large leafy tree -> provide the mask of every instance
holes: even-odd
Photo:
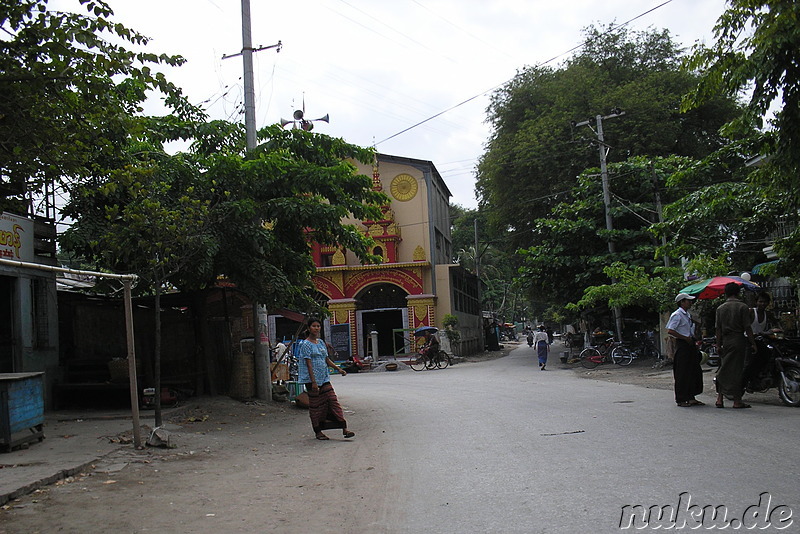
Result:
[[[695,109],[721,94],[744,95],[745,104],[743,113],[726,124],[723,131],[733,139],[739,139],[739,158],[761,155],[763,164],[737,184],[735,194],[725,190],[720,196],[713,186],[698,194],[714,200],[713,211],[733,213],[745,199],[757,209],[749,218],[764,239],[776,221],[796,230],[775,243],[775,249],[783,260],[779,269],[786,274],[800,277],[800,231],[798,227],[798,209],[800,205],[800,75],[800,4],[790,0],[731,0],[714,27],[715,42],[709,46],[697,44],[687,62],[687,67],[700,73],[698,87],[686,96],[684,109]],[[690,212],[700,217],[712,211],[700,203]],[[763,129],[758,135],[748,135],[752,125]],[[777,110],[773,118],[769,118],[771,110]]]
[[[140,290],[156,294],[155,384],[159,384],[160,294],[167,286],[190,291],[212,286],[219,276],[225,276],[255,301],[271,306],[283,306],[307,309],[316,305],[309,296],[313,269],[308,240],[346,247],[367,261],[369,239],[354,227],[340,224],[349,213],[362,220],[379,216],[377,205],[387,199],[371,189],[371,179],[357,173],[348,158],[371,163],[374,153],[337,139],[298,130],[286,131],[274,125],[259,132],[262,142],[253,152],[244,152],[244,133],[241,126],[224,122],[179,124],[163,119],[148,120],[142,135],[130,138],[127,164],[117,171],[88,179],[73,186],[66,213],[76,221],[61,240],[68,249],[103,268],[140,274]],[[178,135],[194,140],[190,152],[167,155],[161,143]]]
[[[47,0],[1,0],[0,6],[0,153],[0,195],[5,207],[25,211],[25,193],[36,195],[48,187],[73,179],[95,175],[118,165],[121,150],[148,91],[159,90],[175,111],[189,111],[178,89],[155,70],[158,65],[180,65],[184,61],[180,57],[132,51],[125,47],[137,47],[147,44],[148,39],[140,34],[110,20],[113,11],[101,0],[79,0],[85,9],[83,14],[48,10]]]
[[[736,114],[735,100],[726,97],[712,98],[689,113],[680,113],[680,98],[697,83],[693,75],[680,69],[681,51],[667,30],[639,32],[591,27],[586,30],[586,43],[580,52],[561,67],[527,67],[493,95],[488,111],[492,131],[486,152],[479,161],[477,186],[482,208],[486,210],[495,225],[514,230],[513,246],[526,246],[532,243],[533,220],[547,215],[551,205],[563,198],[576,182],[575,176],[598,163],[596,136],[588,127],[573,129],[570,123],[588,118],[592,126],[596,115],[607,115],[614,107],[624,110],[626,115],[603,122],[605,142],[610,148],[609,161],[621,161],[632,156],[668,156],[673,154],[694,157],[704,156],[724,144],[717,129]]]
[[[653,225],[653,231],[667,239],[662,251],[670,256],[691,259],[705,257],[725,258],[726,265],[743,270],[766,259],[763,253],[766,237],[786,215],[787,197],[773,197],[769,192],[753,183],[750,169],[745,166],[745,157],[742,153],[742,143],[737,142],[672,174],[667,179],[668,186],[675,194],[671,203],[664,208],[665,223]],[[728,270],[709,274],[714,275],[724,274]]]
[[[368,239],[354,226],[341,224],[341,219],[350,214],[362,220],[379,216],[376,206],[386,198],[372,190],[370,178],[357,174],[348,159],[371,162],[373,151],[352,145],[342,140],[297,130],[286,131],[274,125],[258,132],[263,141],[253,152],[245,153],[241,126],[219,122],[188,125],[180,130],[196,132],[193,151],[168,156],[158,141],[130,142],[129,165],[108,175],[90,178],[73,186],[65,213],[76,220],[62,240],[69,249],[107,269],[141,274],[148,289],[167,281],[177,288],[192,290],[210,286],[223,274],[249,295],[267,306],[313,306],[307,295],[313,269],[308,241],[344,246],[368,261]],[[238,136],[240,142],[231,144],[230,135]],[[159,120],[153,126],[163,135]]]
[[[692,165],[693,159],[675,156],[663,158],[650,158],[638,157],[609,165],[609,189],[611,193],[611,212],[614,230],[610,232],[606,229],[601,179],[596,168],[587,170],[579,176],[578,182],[564,201],[552,204],[549,215],[534,220],[530,232],[534,245],[520,251],[524,261],[519,274],[531,295],[545,297],[548,303],[563,306],[583,299],[582,307],[596,304],[598,299],[584,299],[584,289],[609,285],[612,274],[606,267],[616,263],[636,273],[631,279],[655,273],[657,269],[665,265],[660,242],[650,230],[659,220],[657,200],[668,202],[682,195],[681,191],[664,183],[665,178]],[[615,242],[615,252],[609,252],[608,240]]]

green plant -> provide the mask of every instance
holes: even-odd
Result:
[[[443,319],[444,332],[448,340],[452,345],[460,342],[461,335],[459,330],[457,329],[458,323],[458,317],[452,314],[446,314]]]

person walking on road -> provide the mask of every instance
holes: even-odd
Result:
[[[354,437],[355,433],[349,430],[343,411],[330,381],[328,366],[335,368],[340,372],[342,376],[346,376],[346,372],[330,360],[326,343],[320,339],[321,323],[318,319],[309,319],[308,324],[308,337],[300,342],[298,349],[298,381],[304,384],[309,398],[309,412],[314,432],[317,440],[329,440],[322,430],[339,428],[343,430],[343,437],[348,438]]]
[[[716,382],[717,396],[716,407],[724,409],[724,397],[729,395],[733,400],[733,408],[751,408],[749,404],[742,402],[744,364],[748,345],[748,341],[754,353],[758,351],[752,331],[753,314],[746,304],[739,298],[740,288],[738,284],[732,282],[725,285],[726,302],[716,310],[716,335],[717,349],[720,356],[720,365],[717,371]]]
[[[695,327],[694,320],[688,312],[696,297],[681,293],[676,296],[675,301],[679,308],[672,313],[666,325],[667,332],[675,341],[675,351],[673,363],[674,388],[676,405],[680,407],[687,407],[705,405],[694,397],[703,391],[703,382],[701,364],[701,357],[695,343]]]
[[[538,327],[538,331],[533,335],[533,345],[537,351],[540,370],[544,371],[547,361],[550,348],[548,340],[548,336],[543,325]]]

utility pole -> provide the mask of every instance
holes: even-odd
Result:
[[[482,291],[480,275],[480,260],[478,234],[478,221],[477,214],[473,221],[474,233],[474,254],[475,272],[477,280],[477,295],[479,319],[479,333],[478,337],[479,341],[479,348],[482,352],[485,346],[485,340],[483,318]]]
[[[593,130],[597,137],[598,148],[600,158],[601,176],[605,214],[606,231],[610,234],[607,241],[609,253],[613,254],[615,251],[615,244],[612,236],[613,228],[613,222],[611,214],[611,209],[610,194],[606,159],[610,148],[604,141],[603,125],[602,120],[618,117],[626,114],[625,112],[614,107],[611,114],[603,116],[599,114],[595,117],[597,131]],[[617,340],[620,341],[622,332],[622,322],[621,311],[618,306],[613,309]],[[591,119],[576,123],[573,121],[572,126],[577,127],[591,124]],[[611,282],[617,282],[613,278]]]
[[[474,231],[474,253],[475,273],[479,280],[480,278],[480,266],[479,268],[480,261],[478,249],[478,225],[477,216],[473,221]]]
[[[244,81],[244,94],[245,116],[246,138],[246,147],[248,152],[254,149],[256,145],[255,97],[254,88],[253,62],[252,59],[253,51],[252,47],[251,24],[250,0],[242,0],[242,41],[243,45],[242,50]]]
[[[252,56],[254,52],[275,48],[280,52],[282,45],[281,41],[273,45],[259,47],[254,49],[252,46],[250,0],[241,0],[242,18],[242,40],[243,44],[241,52],[235,54],[223,55],[221,59],[227,59],[241,55],[243,59],[245,120],[246,134],[246,147],[248,152],[255,148],[256,144],[255,94]]]
[[[282,46],[281,41],[274,45],[254,49],[252,46],[250,0],[241,0],[242,20],[242,51],[236,54],[224,55],[222,59],[243,55],[244,83],[244,101],[245,113],[246,147],[248,153],[256,147],[256,130],[253,64],[252,58],[253,52],[274,48],[279,52]],[[253,346],[255,366],[257,397],[262,400],[271,399],[272,379],[264,348],[261,342],[261,325],[260,316],[266,314],[260,312],[263,307],[253,299],[252,319],[253,323]]]

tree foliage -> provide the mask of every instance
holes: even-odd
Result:
[[[632,158],[624,162],[610,164],[608,168],[613,232],[606,229],[601,179],[597,169],[589,169],[580,175],[577,184],[565,200],[552,206],[548,216],[533,220],[531,234],[534,245],[519,251],[524,260],[519,272],[531,295],[545,295],[549,302],[562,306],[582,300],[585,288],[608,285],[610,281],[607,266],[620,262],[632,271],[651,274],[664,263],[659,251],[660,244],[650,227],[659,221],[656,200],[656,186],[663,201],[668,202],[678,194],[663,182],[665,177],[691,165],[693,159],[674,156],[666,158]],[[608,239],[614,242],[616,252],[609,252]]]
[[[578,310],[600,305],[623,308],[639,308],[648,311],[664,312],[669,311],[674,307],[672,296],[676,294],[683,283],[682,270],[676,267],[667,268],[661,267],[649,271],[642,266],[630,266],[620,262],[615,262],[603,269],[604,274],[615,282],[588,287],[579,301],[567,305],[567,309]]]
[[[79,0],[86,12],[82,14],[47,10],[47,0],[0,1],[0,150],[0,182],[7,207],[19,210],[25,194],[39,194],[46,185],[92,176],[118,166],[125,139],[136,126],[136,117],[148,91],[159,90],[176,113],[187,114],[193,111],[181,97],[181,91],[155,69],[160,65],[180,65],[185,61],[180,57],[132,51],[125,47],[140,47],[149,43],[146,37],[111,20],[112,11],[103,0]]]
[[[686,96],[683,109],[693,109],[706,103],[720,93],[735,95],[745,92],[749,93],[744,113],[727,125],[728,132],[735,132],[743,125],[748,128],[751,123],[762,124],[773,105],[780,99],[781,104],[772,124],[774,128],[774,141],[763,148],[774,155],[775,160],[783,170],[794,174],[786,177],[797,181],[797,170],[800,166],[800,44],[800,5],[792,0],[731,0],[714,27],[715,42],[710,46],[696,44],[686,66],[701,73],[698,86]]]
[[[740,186],[758,211],[746,215],[742,222],[755,222],[764,239],[777,224],[794,230],[775,241],[774,249],[782,260],[778,272],[800,277],[800,228],[798,218],[800,203],[800,76],[800,4],[790,0],[731,0],[714,27],[715,42],[711,46],[697,45],[687,61],[687,67],[700,72],[699,85],[684,100],[684,109],[694,109],[720,94],[745,95],[746,103],[742,114],[725,125],[724,132],[732,138],[744,140],[741,152],[746,156],[762,155],[761,165],[748,175]],[[727,196],[717,200],[718,210],[735,211],[743,195]],[[747,135],[747,128],[753,125],[764,129],[757,135]],[[777,107],[774,119],[769,119],[770,112]],[[709,190],[705,196],[713,195],[713,190]]]
[[[386,198],[372,190],[370,178],[358,174],[348,158],[371,163],[373,152],[324,135],[272,126],[258,132],[262,143],[250,154],[237,149],[243,146],[244,129],[223,123],[193,125],[199,133],[192,152],[167,155],[157,140],[148,145],[131,143],[129,167],[106,176],[91,178],[73,187],[67,214],[76,220],[63,239],[66,246],[106,268],[143,274],[150,281],[167,280],[179,289],[199,289],[214,284],[218,276],[225,276],[259,302],[271,306],[294,306],[304,309],[312,305],[308,296],[313,268],[308,240],[346,247],[367,261],[369,239],[355,227],[342,225],[341,219],[351,213],[358,218],[378,217],[375,206]],[[232,132],[241,141],[226,149]],[[149,276],[155,265],[166,277]]]
[[[717,130],[735,115],[736,105],[732,99],[723,97],[712,99],[688,113],[680,113],[680,98],[695,85],[695,76],[680,69],[681,51],[667,31],[634,32],[627,30],[590,27],[586,31],[586,43],[582,50],[561,68],[527,67],[493,95],[487,112],[492,131],[486,152],[479,161],[477,187],[482,206],[497,226],[514,230],[513,246],[529,246],[534,219],[546,216],[551,205],[570,191],[579,173],[598,164],[596,136],[587,126],[572,130],[571,123],[589,118],[592,126],[596,115],[605,115],[615,108],[623,109],[626,115],[603,122],[605,142],[611,147],[609,159],[619,161],[635,156],[662,157],[676,155],[700,158],[720,147],[724,142]]]

